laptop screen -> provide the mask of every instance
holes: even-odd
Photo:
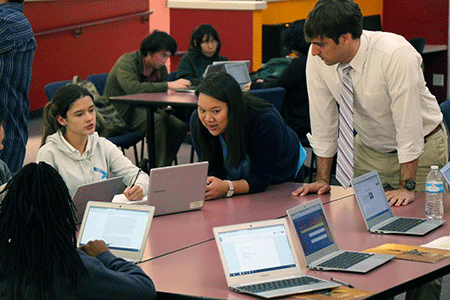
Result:
[[[239,85],[244,85],[249,82],[250,82],[250,78],[248,69],[244,63],[237,63],[235,64],[226,64],[225,67],[227,73],[231,75],[237,81]]]
[[[371,176],[363,177],[363,179],[353,183],[353,188],[366,221],[370,221],[375,218],[390,211],[390,207],[388,202],[385,198],[385,192],[380,181],[378,176],[376,172],[373,172]]]
[[[324,214],[319,203],[309,208],[300,211],[291,215],[290,217],[300,240],[300,243],[303,249],[305,256],[309,255],[334,244],[333,238]]]
[[[449,185],[450,183],[450,162],[446,164],[440,171],[443,176]]]
[[[219,238],[227,265],[230,277],[245,275],[255,273],[271,271],[296,267],[286,230],[283,224],[276,225],[236,230],[219,233]]]
[[[84,245],[92,240],[99,239],[104,240],[110,249],[139,252],[141,248],[141,244],[146,231],[147,221],[152,212],[148,211],[134,210],[121,208],[101,207],[91,206],[87,212],[85,224],[80,241],[80,246]]]

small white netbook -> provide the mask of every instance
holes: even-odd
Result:
[[[294,249],[286,218],[217,227],[213,228],[215,239],[227,282],[228,287],[235,292],[244,293],[266,298],[280,297],[292,294],[309,292],[318,290],[329,289],[339,286],[338,284],[302,274],[298,259]]]
[[[118,203],[112,203],[89,201],[86,207],[86,209],[77,239],[77,247],[82,246],[93,240],[103,240],[108,246],[111,252],[115,255],[130,261],[141,261],[143,256],[148,234],[153,217],[155,208],[153,206],[141,205],[130,205]]]
[[[322,200],[319,198],[299,205],[287,211],[289,219],[297,233],[296,238],[300,245],[306,265],[311,269],[365,273],[393,259],[395,255],[375,254],[356,251],[340,250],[333,233],[328,223],[326,215],[322,204]]]
[[[123,179],[123,177],[115,177],[109,179],[97,181],[97,182],[87,184],[78,186],[72,198],[74,204],[76,209],[76,214],[77,224],[81,223],[81,219],[83,216],[88,201],[111,202],[115,194],[117,193]]]

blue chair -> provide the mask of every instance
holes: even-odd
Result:
[[[92,74],[88,76],[87,75],[87,80],[93,83],[95,86],[97,90],[100,95],[104,95],[103,94],[107,78],[109,73],[100,73],[98,74]]]
[[[253,95],[261,98],[269,102],[279,111],[281,111],[282,103],[283,103],[286,91],[284,88],[280,87],[275,87],[273,88],[260,89],[254,90],[250,90],[249,93]]]
[[[63,81],[59,81],[47,84],[44,86],[44,90],[47,97],[50,102],[55,92],[62,87],[69,83],[72,83],[72,80],[67,80]]]
[[[143,157],[144,141],[145,135],[135,132],[127,132],[117,136],[107,137],[107,139],[114,143],[116,146],[120,147],[123,153],[125,154],[125,150],[133,146],[136,164],[139,165],[139,158],[137,150],[137,144],[142,141],[141,160]],[[63,81],[60,81],[47,84],[44,88],[47,97],[50,102],[54,94],[57,90],[67,84],[72,82],[72,80],[67,80]]]

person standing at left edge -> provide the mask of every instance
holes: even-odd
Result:
[[[23,4],[24,0],[0,0],[0,113],[4,122],[5,137],[3,142],[4,148],[0,154],[0,159],[6,163],[13,174],[17,173],[23,164],[28,136],[29,104],[28,97],[32,72],[32,65],[36,43],[31,26],[29,22],[23,13],[24,6]]]

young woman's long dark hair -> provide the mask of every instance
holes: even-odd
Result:
[[[76,250],[76,230],[74,206],[65,183],[57,171],[53,167],[43,162],[37,163],[31,163],[23,167],[6,185],[4,198],[0,205],[0,279],[2,286],[1,295],[8,299],[52,299],[52,292],[55,282],[55,276],[61,276],[66,279],[66,283],[69,287],[76,288],[80,281],[81,276],[87,276],[87,271]]]
[[[249,135],[247,123],[248,119],[248,110],[265,108],[273,106],[262,99],[246,94],[244,95],[237,81],[231,75],[222,72],[218,73],[214,73],[206,77],[201,83],[196,90],[197,97],[201,93],[208,95],[228,104],[228,113],[226,133],[224,138],[227,148],[227,155],[225,164],[230,167],[237,167],[244,160],[247,153],[247,147]],[[211,161],[217,159],[217,154],[221,153],[220,144],[217,138],[212,136],[199,120],[195,120],[196,127],[201,153],[201,160],[206,160]]]
[[[82,87],[75,84],[69,84],[58,89],[55,93],[50,102],[48,102],[44,108],[43,112],[43,116],[44,126],[43,135],[41,141],[41,145],[45,144],[45,141],[48,136],[60,130],[65,130],[65,127],[60,124],[57,120],[57,115],[67,119],[67,112],[72,106],[74,102],[83,97],[88,96],[93,99],[93,95],[86,89]]]

